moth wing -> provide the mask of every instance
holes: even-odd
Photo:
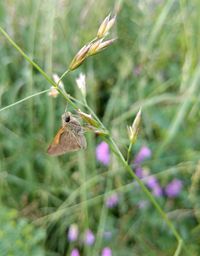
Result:
[[[82,131],[79,131],[78,133],[73,130],[69,130],[71,139],[69,145],[69,147],[72,149],[69,151],[75,151],[81,149],[86,149],[87,145],[87,143],[84,135]],[[67,144],[66,142],[65,145]]]
[[[75,135],[71,130],[66,127],[64,127],[60,129],[56,135],[52,143],[49,147],[47,151],[47,153],[53,156],[56,156],[61,155],[67,152],[70,152],[79,150],[83,148],[86,148],[86,141],[84,136],[79,134]]]
[[[83,129],[80,124],[75,118],[73,121],[73,122],[70,123],[69,128],[72,133],[72,135],[77,142],[80,146],[81,149],[86,149],[87,147],[87,145],[86,138],[85,138]]]
[[[85,137],[82,131],[81,133],[79,133],[78,137],[77,137],[79,145],[81,146],[81,149],[86,149],[87,147],[87,142]]]

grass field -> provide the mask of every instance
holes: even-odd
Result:
[[[90,0],[50,0],[46,1],[36,0],[0,1],[0,205],[0,256],[99,256],[171,256],[200,255],[200,159],[200,100],[199,96],[200,78],[200,24],[199,20],[200,8],[200,0],[123,0],[119,1],[107,0],[98,1]],[[61,125],[61,116],[66,110],[77,116],[77,109],[92,116],[93,128],[84,132],[87,142],[87,149],[68,153],[55,157],[49,156],[46,151]],[[52,80],[52,75],[56,73],[59,77],[66,71],[77,52],[95,37],[101,23],[111,11],[110,21],[117,14],[116,20],[105,39],[103,34],[102,39],[106,40],[118,38],[115,42],[108,42],[108,48],[96,54],[97,48],[103,46],[101,41],[93,41],[82,64],[66,74],[62,79],[65,91]],[[128,136],[127,126],[131,126],[140,108],[142,112],[139,126],[136,121],[132,128],[137,133],[140,126],[136,142]],[[86,98],[77,85],[77,79],[82,74],[81,84],[86,83]],[[84,130],[88,121],[76,116]],[[52,97],[52,86],[58,89],[58,97]],[[100,43],[91,56],[91,46],[96,42]]]

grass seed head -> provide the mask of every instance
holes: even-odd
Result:
[[[69,67],[69,70],[73,70],[79,67],[86,58],[89,50],[91,46],[91,44],[87,44],[89,45],[84,45],[75,56],[72,61]]]
[[[116,19],[116,15],[111,18],[111,14],[109,14],[104,20],[101,24],[98,30],[97,34],[97,38],[101,38],[105,37],[108,33],[110,29],[111,29],[114,24]]]
[[[92,115],[82,112],[79,108],[78,113],[79,115],[82,119],[83,120],[90,125],[94,127],[97,127],[98,129],[99,125],[98,123],[92,116]]]
[[[115,42],[117,38],[113,38],[115,39],[111,39],[109,40],[103,41],[103,39],[100,39],[91,45],[91,47],[88,52],[88,56],[91,56],[96,54],[100,52],[108,47]]]

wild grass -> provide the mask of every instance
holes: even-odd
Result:
[[[114,255],[198,255],[200,250],[198,241],[199,233],[199,110],[199,57],[200,47],[198,35],[199,31],[198,14],[200,10],[200,3],[196,0],[189,2],[182,0],[155,1],[81,1],[27,1],[20,0],[13,2],[0,2],[0,25],[20,48],[9,43],[4,34],[0,34],[0,78],[0,138],[1,142],[0,153],[0,198],[2,206],[18,210],[19,216],[28,218],[36,227],[41,228],[46,232],[45,247],[46,255],[70,255],[73,248],[79,248],[81,255],[100,255],[103,247],[110,247]],[[52,158],[46,154],[46,150],[60,124],[60,117],[66,106],[66,99],[60,94],[56,99],[49,97],[47,91],[54,82],[51,79],[53,73],[63,74],[67,69],[73,57],[82,46],[93,38],[101,22],[112,9],[118,10],[117,21],[111,34],[118,37],[118,41],[102,53],[87,59],[80,68],[68,74],[63,80],[66,92],[72,96],[71,100],[75,106],[84,107],[83,111],[96,113],[101,121],[108,129],[111,137],[104,137],[118,157],[112,154],[109,166],[104,166],[96,160],[95,148],[103,139],[91,132],[86,134],[88,143],[87,150]],[[157,178],[163,188],[175,177],[184,183],[181,192],[176,198],[170,198],[165,195],[156,198],[143,186],[141,181],[136,177],[142,187],[130,176],[135,174],[125,161],[129,143],[127,125],[131,125],[140,107],[142,108],[142,123],[137,141],[131,152],[130,159],[131,165],[140,148],[145,145],[151,149],[152,157],[143,164],[143,168],[148,169],[150,174]],[[83,99],[75,81],[81,71],[86,74],[87,92],[87,104],[77,105]],[[67,236],[68,228],[75,222],[79,228],[79,240],[69,243]],[[84,232],[90,228],[95,236],[95,243],[91,246],[84,244]],[[119,199],[118,205],[111,209],[106,207],[107,198],[117,192]],[[107,231],[113,233],[109,239],[104,236]],[[74,112],[73,106],[68,105],[69,111]],[[32,59],[32,66],[28,63]]]

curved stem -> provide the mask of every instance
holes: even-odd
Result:
[[[182,239],[176,230],[174,226],[167,216],[166,214],[161,208],[151,193],[144,184],[137,176],[133,171],[124,158],[121,152],[116,144],[112,138],[109,138],[110,144],[112,144],[115,149],[115,152],[117,152],[117,156],[118,155],[121,162],[125,168],[129,173],[137,182],[140,186],[143,191],[154,206],[156,209],[160,214],[165,221],[168,226],[172,231],[174,235],[178,241],[182,240]]]
[[[183,245],[183,241],[181,238],[178,242],[178,245],[176,250],[174,254],[174,256],[179,256],[181,252],[181,249]]]

